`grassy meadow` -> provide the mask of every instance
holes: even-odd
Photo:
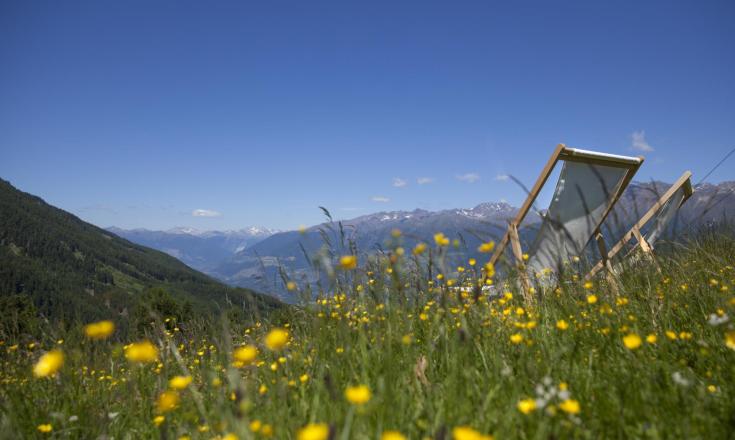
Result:
[[[319,299],[254,319],[253,325],[241,327],[224,322],[178,323],[164,316],[155,317],[143,334],[121,335],[110,322],[77,326],[61,334],[50,325],[42,337],[4,338],[0,343],[0,438],[300,439],[398,439],[727,438],[735,431],[735,328],[729,317],[735,317],[735,241],[725,235],[705,232],[695,241],[660,252],[656,264],[643,260],[622,269],[616,290],[600,279],[585,283],[572,262],[568,276],[556,284],[538,279],[533,303],[525,303],[512,276],[501,277],[481,260],[466,260],[453,251],[451,239],[438,234],[435,242],[404,250],[400,233],[395,230],[382,255],[371,257],[336,251],[331,257],[335,267],[324,268],[332,282],[325,292],[301,292],[305,298],[315,294]],[[305,286],[283,274],[290,289],[297,291]]]

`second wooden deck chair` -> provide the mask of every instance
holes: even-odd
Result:
[[[557,272],[575,256],[579,256],[592,238],[597,236],[598,244],[603,243],[599,228],[643,161],[643,157],[628,157],[571,148],[559,144],[546,164],[515,218],[510,222],[507,230],[490,259],[490,263],[495,264],[510,242],[513,256],[520,273],[524,295],[527,301],[532,300],[528,270],[538,273],[548,269]],[[542,223],[534,243],[527,254],[528,261],[524,261],[524,255],[519,236],[518,230],[558,162],[563,163],[553,196],[547,211],[542,216]]]
[[[592,269],[585,277],[589,280],[605,267],[610,267],[609,262],[635,237],[636,243],[631,252],[638,248],[649,255],[652,251],[654,244],[666,230],[668,226],[680,207],[693,195],[693,188],[691,182],[691,171],[686,171],[654,204],[629,231],[625,233],[620,241],[614,245],[606,255]],[[646,233],[642,231],[650,221],[654,221],[651,227]]]

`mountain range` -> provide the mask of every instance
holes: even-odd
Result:
[[[349,254],[349,241],[361,252],[373,253],[381,251],[394,229],[400,230],[404,247],[410,249],[419,242],[433,242],[433,235],[440,231],[450,237],[459,239],[461,243],[458,254],[472,255],[480,243],[494,238],[503,233],[503,225],[517,213],[517,208],[502,202],[481,203],[474,208],[431,211],[419,209],[411,211],[388,211],[371,214],[340,222],[328,222],[300,231],[291,231],[275,234],[234,255],[231,259],[214,270],[212,275],[230,284],[258,288],[265,292],[276,292],[283,301],[290,300],[283,288],[278,267],[283,267],[291,278],[297,280],[302,284],[316,282],[316,275],[310,269],[310,259],[326,242],[338,254]],[[539,222],[539,217],[531,214],[528,223]]]
[[[507,221],[516,215],[519,209],[504,202],[480,203],[473,208],[430,211],[419,209],[411,211],[384,211],[338,222],[329,221],[300,231],[269,232],[252,238],[243,248],[221,248],[217,253],[217,264],[212,263],[194,247],[174,247],[157,243],[198,243],[202,236],[221,237],[226,232],[214,232],[191,234],[184,239],[179,232],[157,232],[158,241],[145,241],[131,231],[118,232],[128,239],[166,251],[173,255],[180,254],[207,273],[229,284],[247,287],[272,294],[286,301],[292,300],[282,282],[278,268],[283,268],[290,278],[306,283],[315,281],[315,276],[310,269],[310,258],[327,242],[339,253],[349,253],[348,244],[351,240],[359,251],[371,253],[379,252],[395,228],[402,232],[403,245],[408,249],[419,242],[432,243],[435,232],[441,232],[450,237],[460,239],[461,245],[456,252],[466,257],[477,256],[476,248],[481,242],[499,238],[504,233]],[[699,226],[732,218],[735,213],[735,182],[723,182],[719,184],[704,183],[696,186],[694,195],[682,208],[673,225],[679,235],[694,230]],[[603,227],[608,238],[618,237],[654,203],[670,184],[662,182],[633,182],[628,187]],[[540,212],[532,210],[527,217],[520,232],[523,243],[529,245],[540,221]]]

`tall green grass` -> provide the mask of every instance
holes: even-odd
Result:
[[[446,247],[433,245],[417,256],[409,248],[400,252],[401,238],[396,233],[381,256],[360,259],[357,269],[333,267],[331,286],[316,300],[288,309],[245,328],[230,328],[226,322],[186,324],[156,319],[145,336],[159,347],[158,362],[135,364],[124,358],[124,341],[86,339],[81,327],[35,339],[4,340],[0,349],[0,438],[213,438],[232,435],[242,439],[268,437],[290,439],[308,423],[326,423],[333,439],[378,439],[387,430],[398,430],[407,438],[452,438],[458,425],[499,438],[728,438],[735,430],[735,331],[730,317],[735,317],[735,242],[726,235],[712,233],[687,244],[673,247],[657,257],[658,267],[644,260],[621,267],[618,295],[601,280],[587,285],[573,274],[558,283],[539,283],[534,304],[524,303],[513,279],[494,279],[494,297],[474,287],[484,282],[481,260],[475,263],[447,259]],[[193,382],[182,392],[177,407],[161,414],[155,402],[175,375],[193,376]],[[60,348],[67,359],[54,377],[35,378],[31,370],[43,351]],[[232,350],[251,343],[260,349],[254,365],[233,366]],[[264,334],[277,327],[289,330],[289,345],[272,352],[263,343]],[[370,388],[370,401],[356,406],[345,398],[346,387],[364,385]],[[638,348],[627,348],[622,339],[632,334],[642,338]],[[518,405],[530,398],[536,408],[523,413]],[[51,432],[38,431],[49,423]],[[328,260],[339,262],[339,252]]]

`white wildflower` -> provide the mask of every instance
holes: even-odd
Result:
[[[722,316],[714,313],[709,315],[708,320],[708,324],[712,326],[716,326],[725,323],[729,321],[729,318],[727,314],[723,314]]]
[[[680,372],[674,372],[672,375],[672,380],[677,384],[682,386],[687,387],[690,385],[690,381],[685,378]]]

